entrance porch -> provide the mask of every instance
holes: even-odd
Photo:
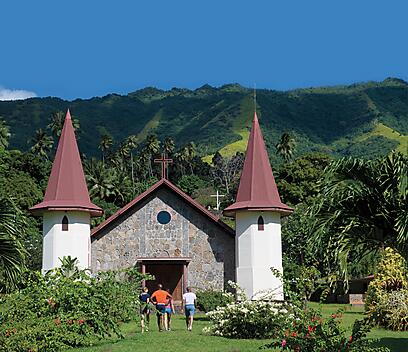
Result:
[[[148,274],[155,276],[154,280],[148,280],[143,283],[148,288],[150,293],[154,292],[157,288],[157,284],[162,284],[164,290],[169,289],[170,293],[173,297],[174,303],[180,304],[182,300],[182,296],[187,286],[187,267],[192,258],[171,258],[168,257],[164,258],[139,258],[138,261],[141,267],[141,273]]]

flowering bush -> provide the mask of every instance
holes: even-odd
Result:
[[[100,273],[94,277],[90,277],[86,272],[77,270],[64,271],[64,269],[57,269],[43,276],[39,273],[30,274],[21,290],[3,297],[0,302],[2,306],[0,313],[0,350],[13,351],[38,351],[59,350],[70,347],[91,345],[94,340],[113,335],[122,337],[118,324],[121,321],[126,321],[134,318],[137,311],[138,298],[141,276],[136,270],[132,269],[122,271]]]
[[[378,265],[378,271],[374,279],[370,282],[365,301],[365,308],[370,321],[374,323],[393,330],[408,330],[408,289],[406,263],[402,256],[390,248],[386,248],[383,253],[380,261]]]
[[[408,290],[404,290],[397,290],[389,292],[383,293],[379,298],[375,306],[370,309],[371,316],[381,317],[380,322],[382,326],[389,329],[399,331],[408,331]]]
[[[356,321],[351,335],[347,335],[340,325],[341,313],[334,314],[329,318],[325,320],[318,311],[312,310],[305,310],[295,308],[293,312],[293,318],[287,326],[279,330],[272,343],[265,347],[278,348],[282,351],[307,352],[313,352],[317,351],[324,352],[330,352],[334,351],[343,352],[372,352],[389,351],[389,348],[379,347],[372,347],[372,341],[365,339],[366,335],[370,328],[365,322],[360,321]]]
[[[231,293],[219,290],[210,289],[206,290],[200,290],[196,292],[197,298],[197,307],[200,311],[207,312],[214,310],[219,307],[226,306],[234,301],[234,297]]]
[[[286,324],[288,318],[287,311],[282,304],[262,301],[250,301],[246,300],[241,302],[231,303],[224,307],[219,307],[215,310],[206,314],[211,319],[211,325],[204,330],[205,333],[232,338],[266,338],[274,336],[281,327]]]

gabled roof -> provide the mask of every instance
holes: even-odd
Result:
[[[255,112],[247,147],[245,160],[241,176],[236,202],[225,209],[224,214],[232,217],[238,210],[259,210],[263,211],[267,210],[274,211],[284,214],[293,213],[293,209],[281,202],[276,183],[272,171],[264,141],[258,120],[256,112]]]
[[[107,219],[102,223],[92,230],[91,236],[95,236],[111,223],[125,214],[131,209],[135,206],[141,202],[146,199],[157,190],[161,188],[166,188],[168,189],[183,199],[189,204],[196,210],[208,218],[219,226],[225,231],[234,236],[235,231],[221,220],[217,216],[213,214],[200,204],[194,200],[189,196],[172,183],[163,177],[161,180],[156,183],[151,187],[115,213]]]
[[[91,203],[85,179],[80,156],[69,110],[68,109],[52,168],[43,202],[40,203],[29,209],[33,214],[41,214],[45,211],[54,210],[73,210],[89,212],[93,216],[102,216],[103,210],[97,206]]]

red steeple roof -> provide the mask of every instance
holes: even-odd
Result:
[[[224,214],[229,216],[234,215],[236,211],[243,210],[260,210],[264,211],[268,210],[278,212],[282,214],[289,214],[294,210],[281,202],[277,187],[274,178],[258,120],[256,112],[255,112],[251,131],[248,142],[245,160],[241,176],[236,202],[224,210]]]
[[[52,168],[45,195],[44,200],[29,210],[35,213],[41,213],[48,210],[75,210],[88,212],[93,216],[99,216],[103,213],[102,209],[90,202],[90,200],[77,144],[69,110],[68,109]]]

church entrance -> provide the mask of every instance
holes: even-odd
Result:
[[[177,259],[172,260],[168,257],[167,260],[162,259],[156,260],[150,258],[141,260],[140,259],[142,272],[144,273],[153,275],[156,279],[152,280],[147,280],[144,285],[149,288],[149,292],[151,293],[157,290],[157,285],[162,284],[164,289],[168,288],[175,302],[182,302],[182,296],[186,287],[187,269],[188,262]]]

